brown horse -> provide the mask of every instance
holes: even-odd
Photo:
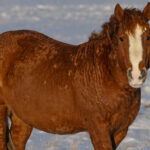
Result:
[[[32,127],[51,133],[66,134],[74,133],[82,131],[87,131],[90,135],[95,150],[115,150],[118,145],[126,135],[129,126],[135,118],[139,110],[140,102],[140,88],[145,80],[149,66],[149,62],[150,32],[148,21],[150,18],[150,4],[149,2],[142,12],[136,9],[122,9],[118,3],[113,14],[108,22],[104,24],[101,32],[92,34],[88,42],[75,46],[63,43],[50,38],[40,33],[33,31],[12,31],[4,33],[0,35],[0,121],[0,150],[7,150],[8,132],[10,132],[9,140],[12,139],[14,149],[19,150],[24,150],[26,142],[30,135]],[[11,129],[8,131],[6,119],[9,111],[10,112],[12,122]]]

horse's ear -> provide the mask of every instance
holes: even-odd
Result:
[[[150,3],[149,1],[143,11],[144,16],[149,20],[150,20]]]
[[[115,11],[114,12],[116,19],[120,22],[122,19],[124,15],[124,11],[123,10],[119,4],[118,3],[115,7]]]

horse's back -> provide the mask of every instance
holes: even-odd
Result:
[[[19,69],[23,68],[25,70],[21,73],[25,74],[25,71],[29,72],[34,70],[39,71],[36,73],[41,73],[42,69],[48,67],[47,69],[52,71],[56,69],[60,71],[61,69],[61,73],[66,71],[65,68],[70,65],[68,64],[72,61],[70,56],[72,56],[76,50],[76,46],[75,46],[60,42],[35,31],[23,30],[20,30],[16,31],[12,31],[6,32],[0,35],[0,64],[2,74],[6,74],[4,76],[9,73],[13,71],[13,73],[19,75],[19,72],[22,72]],[[18,73],[17,71],[18,69],[19,71]]]
[[[44,83],[48,82],[51,87],[55,86],[55,87],[60,84],[65,87],[66,82],[71,81],[68,79],[71,79],[74,69],[73,60],[73,56],[76,50],[76,46],[74,46],[57,41],[42,34],[34,31],[28,31],[23,30],[19,31],[12,31],[4,33],[0,36],[0,55],[2,59],[0,60],[1,64],[1,71],[0,76],[2,73],[2,82],[5,82],[4,86],[8,85],[9,87],[14,86],[16,82],[16,86],[19,85],[19,81],[22,84],[24,80],[27,84],[27,80],[34,82],[34,84],[42,84],[40,82]],[[12,80],[11,82],[11,78],[13,78]],[[37,83],[38,80],[39,82]]]

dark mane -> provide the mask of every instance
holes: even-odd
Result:
[[[118,31],[119,23],[115,17],[114,14],[110,17],[110,18],[108,22],[104,23],[102,26],[102,30],[99,32],[98,33],[94,31],[89,38],[89,41],[94,40],[100,40],[108,38],[108,40],[112,39],[114,43],[116,40],[115,41],[115,36]],[[133,8],[127,9],[129,8],[125,8],[124,10],[124,14],[125,14],[123,19],[122,22],[123,26],[125,31],[132,31],[133,29],[133,25],[134,27],[133,23],[131,26],[131,23],[135,22],[136,25],[137,22],[142,25],[142,24],[146,23],[144,22],[146,21],[141,19],[143,16],[142,12],[140,10]],[[132,29],[132,30],[130,29],[131,27]],[[132,20],[134,19],[135,21]],[[135,18],[136,16],[136,20]]]

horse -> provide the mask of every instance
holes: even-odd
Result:
[[[71,45],[61,42],[35,31],[27,30],[8,31],[0,34],[0,144],[0,150],[14,149],[19,150],[24,150],[27,141],[32,131],[33,127],[46,132],[57,134],[72,134],[84,131],[88,132],[95,150],[115,150],[119,144],[127,134],[128,128],[137,116],[140,107],[141,91],[140,89],[144,82],[147,76],[147,71],[150,64],[150,29],[148,23],[150,19],[150,2],[142,11],[134,8],[128,8],[122,9],[120,5],[116,4],[114,11],[108,22],[104,23],[100,32],[93,32],[87,42],[77,45]],[[11,117],[11,127],[8,129],[7,117]]]

